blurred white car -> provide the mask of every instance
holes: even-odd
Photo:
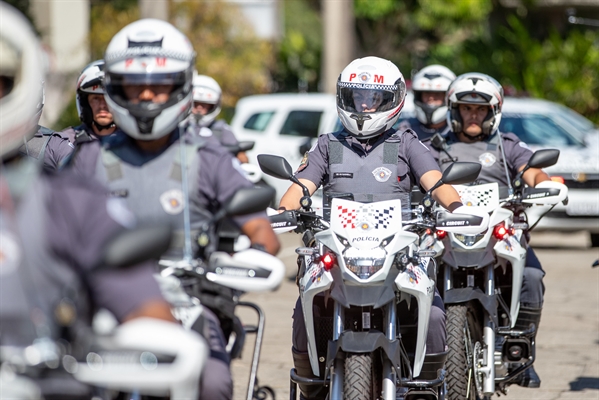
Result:
[[[566,206],[558,205],[538,223],[536,230],[553,230],[566,231],[589,230],[593,247],[599,246],[599,133],[591,122],[567,107],[545,100],[525,98],[506,98],[502,110],[501,131],[514,133],[534,150],[545,148],[556,148],[560,150],[560,157],[557,164],[544,170],[554,179],[564,183],[569,187],[569,201]],[[533,214],[530,222],[535,222]]]
[[[320,134],[332,132],[336,125],[338,118],[336,107],[335,94],[310,93],[300,94],[289,93],[248,96],[239,100],[236,106],[234,116],[231,122],[231,126],[238,140],[251,140],[256,142],[253,150],[247,152],[251,163],[257,163],[256,158],[258,154],[272,154],[285,157],[294,169],[298,167],[304,153],[309,149]],[[277,204],[291,183],[264,175],[265,180],[277,190]]]

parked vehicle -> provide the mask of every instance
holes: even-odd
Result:
[[[230,124],[239,141],[251,140],[255,142],[254,149],[247,152],[250,163],[255,164],[257,154],[272,154],[284,157],[295,167],[299,166],[302,157],[320,134],[331,132],[338,119],[336,107],[335,96],[331,94],[314,93],[298,94],[280,94],[256,95],[240,99],[236,105],[235,114]],[[277,192],[276,199],[277,204],[289,186],[288,182],[275,179],[267,176],[265,179],[267,183],[275,188]]]
[[[455,186],[464,203],[485,208],[490,214],[489,230],[474,236],[461,232],[447,233],[436,231],[437,238],[444,237],[443,243],[445,250],[441,259],[437,282],[446,306],[449,355],[447,365],[448,400],[487,400],[496,393],[507,394],[508,386],[518,380],[520,375],[533,365],[535,358],[535,337],[538,326],[538,316],[524,314],[519,317],[520,297],[526,258],[526,243],[525,234],[529,227],[524,213],[532,206],[538,204],[550,205],[562,202],[567,198],[568,190],[563,184],[551,181],[541,182],[534,188],[525,187],[521,178],[523,171],[513,180],[514,194],[502,197],[509,192],[500,188],[497,183],[467,186]],[[545,168],[555,163],[559,155],[559,150],[540,150],[533,155],[526,168]]]
[[[295,230],[303,234],[303,246],[295,250],[298,255],[300,292],[308,340],[308,351],[312,372],[318,379],[301,378],[295,370],[291,370],[292,390],[289,398],[295,400],[297,392],[294,383],[328,386],[329,399],[364,400],[378,399],[395,400],[398,387],[407,389],[404,399],[444,399],[445,353],[425,355],[426,336],[435,283],[428,271],[429,260],[434,254],[428,248],[434,240],[430,233],[439,222],[451,221],[446,228],[476,234],[486,229],[488,221],[478,216],[432,212],[431,189],[423,202],[419,218],[403,222],[400,199],[364,204],[343,198],[333,198],[329,221],[311,211],[308,190],[304,186],[303,211],[284,211],[271,217],[272,226],[279,231]],[[442,179],[434,188],[444,183],[467,183],[477,178],[481,166],[475,163],[456,163],[444,173]],[[278,178],[296,181],[291,166],[281,157],[261,154],[258,159],[264,172]],[[421,238],[426,238],[426,248],[420,248]]]
[[[552,148],[558,148],[561,153],[560,160],[554,165],[545,170],[553,179],[566,185],[569,190],[567,205],[559,204],[537,223],[536,231],[547,230],[569,231],[586,230],[590,232],[591,244],[595,247],[599,246],[599,134],[594,128],[592,123],[564,106],[543,100],[532,99],[506,98],[503,108],[503,113],[500,129],[506,132],[513,132],[533,150]],[[530,225],[534,224],[551,207],[547,206],[534,209],[529,213]]]

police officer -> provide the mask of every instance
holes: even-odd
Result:
[[[21,146],[18,152],[23,156],[27,156],[43,162],[44,153],[47,146],[52,137],[58,135],[54,131],[46,127],[39,125],[39,121],[41,117],[45,100],[44,82],[41,82],[41,88],[39,100],[37,107],[36,106],[37,111],[34,117],[34,120],[38,121],[38,129],[34,136]]]
[[[380,201],[400,198],[405,206],[409,207],[409,194],[413,184],[419,184],[426,189],[431,188],[442,177],[438,166],[428,150],[418,139],[413,130],[399,131],[392,128],[399,116],[405,100],[405,81],[399,69],[392,62],[376,57],[366,57],[352,61],[342,72],[337,83],[337,107],[340,119],[344,127],[341,131],[320,136],[317,143],[303,159],[296,176],[309,190],[311,194],[322,184],[326,203],[328,197],[336,193],[352,193],[355,201],[366,202]],[[431,313],[427,343],[427,354],[446,352],[445,314],[443,302],[436,292]],[[293,355],[297,371],[310,371],[307,349],[307,340],[301,306],[298,298],[293,317]],[[457,193],[450,185],[443,185],[432,194],[436,200],[449,210],[454,212],[463,205]],[[303,194],[300,185],[292,184],[280,201],[280,210],[299,209],[299,201]],[[311,388],[300,385],[303,398],[319,398]]]
[[[445,104],[445,97],[447,89],[456,76],[453,72],[446,67],[434,64],[426,67],[417,72],[412,79],[412,88],[414,96],[414,103],[416,118],[410,118],[403,120],[400,124],[399,130],[410,128],[415,131],[421,141],[427,140],[437,133],[444,136],[449,130],[446,120],[447,108]]]
[[[4,2],[0,2],[0,41],[3,49],[0,53],[0,67],[10,63],[13,68],[0,71],[0,76],[9,76],[0,85],[1,110],[0,115],[0,297],[0,345],[24,348],[36,342],[73,338],[80,329],[89,330],[89,323],[95,309],[102,307],[112,312],[121,323],[140,317],[149,317],[175,322],[152,274],[156,263],[147,262],[124,270],[91,270],[103,257],[104,247],[107,241],[135,223],[135,219],[118,199],[107,199],[105,189],[92,181],[81,179],[73,174],[53,175],[41,171],[38,163],[18,154],[18,147],[38,129],[35,116],[43,75],[39,68],[42,63],[41,49],[30,25],[22,15]],[[49,384],[42,373],[38,380],[44,398],[64,398],[78,394],[83,398],[91,398],[86,388],[73,380],[63,380]],[[11,388],[0,384],[0,398],[3,391]]]
[[[118,130],[104,98],[104,89],[103,85],[104,73],[104,60],[96,60],[85,67],[78,77],[76,91],[76,103],[78,114],[82,124],[78,126],[66,128],[50,138],[43,154],[44,167],[50,170],[57,170],[61,165],[62,161],[72,153],[76,143],[99,139],[103,141]]]
[[[512,133],[501,133],[498,128],[501,118],[501,109],[503,102],[503,89],[497,81],[488,75],[477,73],[467,73],[457,77],[450,86],[447,93],[447,103],[449,110],[447,118],[452,130],[447,134],[445,143],[434,146],[430,143],[432,153],[443,171],[454,161],[468,161],[482,163],[482,169],[478,179],[479,184],[497,182],[501,185],[508,186],[518,172],[524,168],[532,155],[532,151]],[[521,304],[516,327],[522,329],[528,329],[530,320],[538,327],[542,310],[544,290],[542,279],[545,273],[531,247],[528,249],[520,300]],[[527,185],[533,187],[541,182],[550,180],[549,176],[540,169],[530,168],[522,176]],[[532,388],[539,387],[541,382],[532,366],[523,375],[519,385]]]
[[[211,76],[197,74],[196,70],[193,80],[193,106],[189,118],[189,122],[195,122],[195,127],[199,136],[204,137],[213,137],[219,143],[225,146],[236,146],[238,142],[230,126],[223,120],[215,120],[221,110],[222,91],[220,85]],[[248,163],[248,158],[245,152],[240,152],[235,155],[242,163]]]
[[[172,25],[161,20],[145,19],[129,24],[113,37],[106,50],[105,85],[107,104],[118,126],[126,133],[120,140],[101,144],[97,140],[79,145],[72,166],[87,177],[93,176],[108,187],[112,195],[124,198],[139,219],[169,222],[176,227],[183,237],[192,233],[185,229],[185,215],[189,211],[191,231],[199,230],[239,188],[253,187],[240,170],[239,162],[222,146],[185,135],[179,125],[187,116],[192,102],[192,78],[195,53],[188,39]],[[202,377],[201,399],[231,399],[232,385],[225,339],[215,315],[206,310],[210,332],[209,339],[211,354]],[[279,243],[264,212],[234,219],[243,233],[248,236],[254,246],[273,254],[279,250]],[[168,256],[179,259],[183,257],[183,241],[176,240],[174,247]]]

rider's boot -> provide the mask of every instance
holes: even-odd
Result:
[[[535,325],[536,329],[531,338],[532,345],[536,347],[535,339],[539,328],[539,324],[541,317],[542,308],[536,308],[525,306],[521,306],[519,312],[517,320],[514,328],[517,330],[524,330],[529,329],[531,324]],[[540,388],[541,380],[536,372],[533,365],[520,375],[520,379],[516,383],[520,386],[530,388]]]
[[[317,378],[312,372],[309,357],[307,352],[300,352],[292,347],[293,360],[297,375],[301,377],[310,378]],[[298,384],[300,391],[300,400],[324,400],[326,397],[326,392],[322,386]]]

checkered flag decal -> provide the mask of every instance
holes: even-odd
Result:
[[[372,224],[374,229],[385,229],[390,228],[393,217],[392,213],[395,209],[395,207],[391,206],[387,208],[379,209],[372,209],[369,205],[364,205],[358,209],[348,209],[347,207],[339,206],[337,207],[338,211],[338,217],[340,220],[343,228],[347,228],[356,229],[356,220],[363,221],[367,221]]]
[[[492,183],[488,184],[476,185],[472,186],[456,185],[454,187],[460,196],[463,204],[469,206],[475,206],[483,208],[487,211],[491,211],[498,207],[499,203],[499,188],[497,183]]]
[[[338,206],[338,217],[341,221],[342,227],[347,228],[356,229],[355,222],[356,222],[357,210],[353,209],[349,209],[346,207]]]
[[[395,207],[388,207],[390,208],[380,210],[376,209],[368,212],[368,219],[374,222],[374,229],[386,229],[390,227],[390,223],[393,218],[391,213],[395,210]]]

